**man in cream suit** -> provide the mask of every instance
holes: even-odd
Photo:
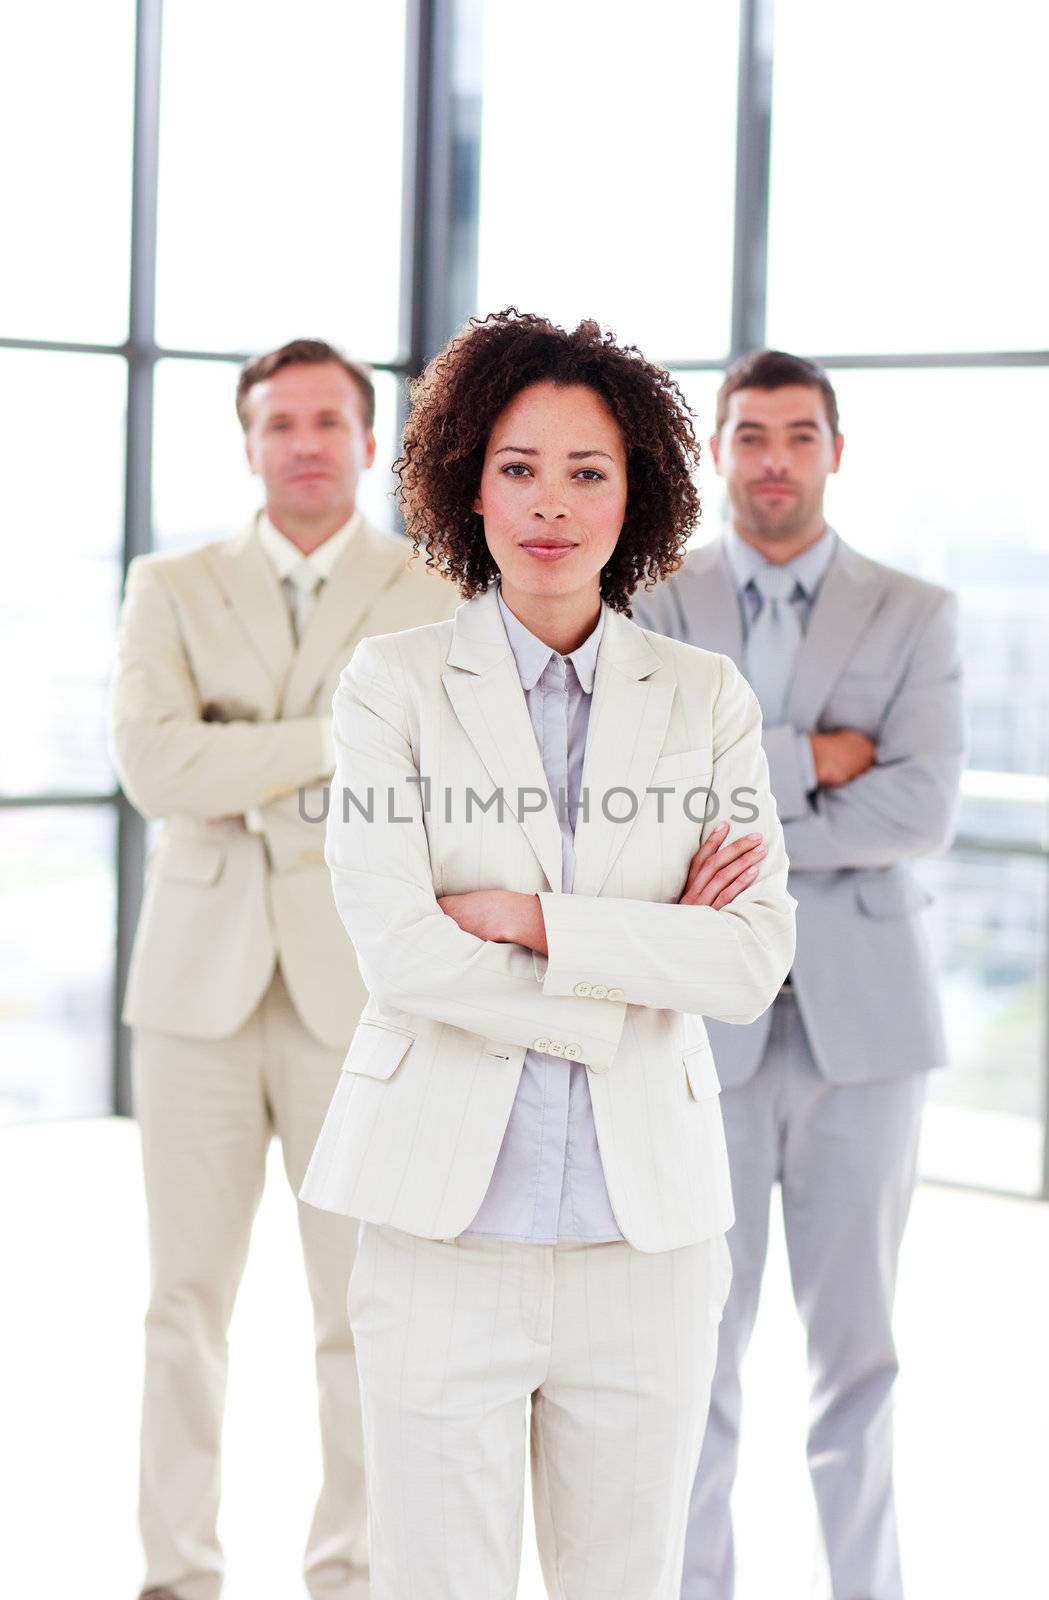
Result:
[[[897,1256],[911,1195],[925,1074],[947,1062],[934,971],[920,917],[927,899],[908,862],[946,847],[965,753],[955,599],[948,591],[862,557],[827,526],[822,512],[825,478],[838,469],[843,447],[833,389],[821,369],[781,352],[763,351],[737,362],[721,387],[712,450],[728,491],[733,521],[724,538],[694,551],[680,572],[634,605],[643,625],[730,656],[747,676],[762,705],[765,749],[791,867],[789,886],[798,903],[798,945],[792,971],[773,1007],[746,1028],[708,1024],[720,1078],[737,1220],[729,1236],[735,1276],[722,1328],[708,1427],[693,1494],[682,1600],[730,1600],[734,1568],[729,1502],[736,1467],[741,1410],[740,1367],[755,1319],[765,1255],[771,1190],[779,1182],[795,1298],[808,1340],[812,1393],[808,1456],[827,1564],[825,1592],[837,1600],[902,1600],[892,1488],[892,1389],[897,1367],[891,1323]]]
[[[336,910],[323,854],[324,787],[333,769],[330,703],[341,670],[360,638],[447,617],[459,602],[454,588],[407,561],[407,544],[370,526],[355,507],[358,479],[374,458],[374,392],[367,372],[321,341],[300,340],[257,359],[242,371],[236,396],[250,465],[265,485],[266,508],[238,537],[178,555],[142,557],[129,571],[113,693],[113,748],[124,789],[141,812],[164,823],[150,866],[123,1014],[133,1029],[134,1099],[141,1126],[152,1266],[143,1415],[140,1519],[147,1560],[145,1595],[182,1600],[216,1600],[222,1584],[222,1554],[216,1531],[227,1329],[262,1188],[269,1136],[279,1133],[288,1180],[297,1192],[366,995]],[[345,1220],[302,1206],[299,1223],[315,1319],[324,1479],[306,1551],[306,1582],[315,1600],[360,1600],[367,1595],[367,1552],[357,1373],[344,1304],[356,1233]]]

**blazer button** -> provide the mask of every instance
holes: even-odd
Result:
[[[607,986],[600,984],[595,984],[591,986],[590,994],[592,998],[601,999],[606,998],[608,994]]]
[[[549,1053],[556,1055],[563,1055],[565,1051],[565,1046],[564,1042],[552,1041],[549,1045]]]
[[[564,1052],[565,1057],[570,1060],[579,1060],[581,1053],[580,1046],[573,1044],[566,1044]]]
[[[545,1038],[537,1038],[532,1043],[532,1048],[539,1052],[546,1053],[550,1051],[550,1041]]]
[[[587,982],[580,982],[574,985],[574,995],[581,997],[586,997],[591,995],[592,989],[592,985]]]
[[[613,1001],[623,1001],[625,997],[624,992],[620,987],[608,988],[607,998]]]

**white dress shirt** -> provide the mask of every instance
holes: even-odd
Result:
[[[465,1234],[548,1245],[567,1240],[595,1243],[622,1239],[608,1195],[598,1144],[585,1065],[529,1049],[525,1056],[513,1107],[486,1196]],[[575,866],[574,834],[580,803],[582,774],[598,653],[604,627],[604,607],[593,633],[569,656],[562,656],[533,635],[505,604],[499,592],[499,609],[517,668],[561,832],[562,852],[562,893],[571,893]]]
[[[346,550],[363,519],[361,511],[355,511],[347,522],[307,556],[286,536],[278,531],[264,510],[258,517],[259,540],[285,597],[297,649],[323,586]],[[312,604],[307,607],[291,591],[292,583],[302,583],[302,574],[308,574],[314,586]],[[260,809],[252,807],[245,814],[245,825],[251,833],[264,833],[264,820]],[[334,768],[334,747],[329,731],[330,763]],[[302,584],[307,591],[310,584]]]
[[[304,569],[323,586],[352,539],[363,518],[361,511],[355,511],[345,524],[308,555],[304,555],[293,541],[276,529],[264,510],[259,516],[258,527],[260,541],[278,580],[281,584]]]
[[[814,602],[837,545],[837,534],[827,526],[818,541],[782,566],[794,576],[798,587],[790,602],[798,617],[802,633],[806,632]],[[733,527],[725,530],[725,551],[737,592],[745,641],[763,602],[752,579],[759,568],[770,564],[760,551],[741,538]],[[813,793],[818,786],[814,757],[808,733],[797,733],[798,758],[806,792]]]

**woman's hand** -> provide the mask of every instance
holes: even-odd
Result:
[[[750,834],[725,845],[728,823],[718,825],[692,858],[684,891],[679,900],[679,904],[710,906],[714,909],[721,909],[729,904],[753,882],[766,849],[760,834]]]
[[[538,895],[499,890],[481,890],[439,897],[437,902],[443,912],[451,917],[462,930],[486,941],[515,943],[544,955],[548,953],[544,920]]]

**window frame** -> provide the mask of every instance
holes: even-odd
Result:
[[[400,306],[402,360],[373,365],[402,379],[402,409],[406,385],[471,313],[477,268],[480,110],[478,59],[484,0],[406,0],[405,127]],[[128,337],[117,345],[0,337],[0,348],[122,356],[128,368],[123,568],[152,547],[153,408],[157,364],[168,357],[206,361],[246,360],[253,353],[161,347],[156,341],[157,196],[163,0],[136,0],[131,251]],[[772,97],[774,0],[741,0],[740,19],[731,332],[730,350],[707,357],[676,358],[670,351],[652,352],[665,366],[680,371],[719,371],[742,353],[765,344]],[[144,881],[146,826],[123,794],[118,790],[102,793],[0,795],[0,808],[112,805],[117,813],[117,958],[114,991],[113,1111],[130,1114],[130,1041],[119,1015]],[[1049,366],[1049,350],[819,355],[813,355],[826,369]],[[1040,863],[1049,893],[1049,838],[1023,845],[962,833],[952,848],[975,854],[1025,854]],[[1049,1200],[1049,1026],[1045,1028],[1041,1200]]]

